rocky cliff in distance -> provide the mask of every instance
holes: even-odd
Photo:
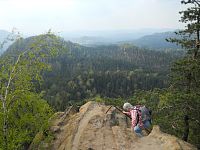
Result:
[[[196,149],[194,146],[179,139],[174,136],[166,134],[161,132],[158,126],[154,126],[152,131],[149,135],[142,138],[138,138],[130,129],[130,122],[124,115],[119,113],[115,108],[112,108],[107,114],[105,113],[109,107],[95,102],[88,102],[80,108],[79,112],[77,112],[72,107],[68,109],[64,112],[56,113],[51,120],[51,125],[50,129],[52,136],[51,140],[46,140],[43,135],[39,133],[34,140],[30,147],[30,150],[33,149],[64,150],[148,150],[191,150]]]

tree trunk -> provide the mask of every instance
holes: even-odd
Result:
[[[3,114],[3,146],[5,150],[9,149],[7,147],[7,113],[6,109],[7,111],[6,106],[6,102],[2,95],[0,95],[0,98],[2,102]]]
[[[197,33],[196,34],[197,38],[196,43],[196,47],[197,49],[194,54],[194,58],[195,60],[198,56],[200,45],[200,31],[198,27],[197,29]],[[196,16],[198,17],[197,20],[197,25],[199,25],[200,23],[200,15]],[[199,10],[199,15],[200,13],[200,9]],[[200,5],[198,6],[200,7]]]
[[[184,121],[185,125],[184,132],[182,137],[182,141],[183,140],[187,142],[189,133],[189,119],[188,115],[185,115],[184,117]]]
[[[4,114],[3,127],[3,133],[4,145],[3,146],[5,150],[9,149],[8,148],[7,135],[7,114]]]

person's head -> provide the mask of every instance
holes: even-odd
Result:
[[[126,102],[128,103],[124,103],[123,108],[125,111],[130,111],[128,110],[133,109],[133,107],[130,103]]]

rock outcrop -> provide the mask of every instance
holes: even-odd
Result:
[[[154,126],[152,132],[147,136],[139,138],[130,130],[130,122],[128,118],[121,114],[113,107],[107,114],[105,113],[109,107],[95,102],[88,102],[80,108],[79,112],[75,113],[74,109],[72,108],[67,109],[64,113],[57,113],[52,120],[52,125],[50,129],[52,134],[54,138],[49,141],[42,139],[37,147],[33,141],[30,149],[37,149],[60,150],[191,150],[196,149],[194,146],[179,139],[174,136],[166,134],[161,132],[158,126]]]

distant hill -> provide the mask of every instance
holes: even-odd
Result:
[[[4,30],[0,30],[0,41],[2,41],[11,33],[9,32]]]
[[[170,38],[174,37],[178,37],[177,36],[174,32],[164,32],[162,33],[156,33],[151,35],[147,35],[140,38],[130,43],[132,43],[137,46],[144,48],[146,48],[156,50],[175,49],[181,48],[176,45],[177,44],[167,42],[166,39],[172,37]]]
[[[106,38],[94,36],[82,36],[84,37],[76,38],[75,38],[71,40],[75,43],[79,43],[77,44],[88,46],[101,45],[112,44],[108,42],[112,42],[110,41]]]
[[[165,32],[170,30],[171,31],[173,29],[140,29],[138,30],[118,30],[114,31],[110,30],[106,31],[92,31],[68,32],[64,32],[60,33],[60,36],[64,38],[65,40],[69,40],[75,43],[76,43],[87,46],[105,45],[122,43],[126,43],[129,41],[133,41],[137,39],[144,37],[142,36],[150,35],[154,33],[160,33]]]
[[[0,30],[0,44],[1,46],[2,42],[7,38],[7,36],[11,33],[4,30]],[[2,48],[2,50],[0,46],[0,50],[0,55],[6,50],[11,43],[9,42],[10,43],[6,43]]]
[[[63,36],[65,40],[69,40],[75,43],[77,43],[86,46],[100,46],[98,45],[122,44],[127,43],[132,44],[141,48],[145,48],[153,50],[157,50],[157,51],[161,50],[172,49],[180,49],[180,47],[173,43],[170,43],[165,40],[168,38],[173,37],[177,37],[177,35],[173,32],[172,31],[168,32],[159,32],[155,33],[144,31],[142,32],[141,30],[140,32],[132,31],[123,32],[121,31],[122,32],[105,33],[107,32],[97,33],[83,33],[79,35],[73,35],[65,33],[61,34],[62,38]]]

